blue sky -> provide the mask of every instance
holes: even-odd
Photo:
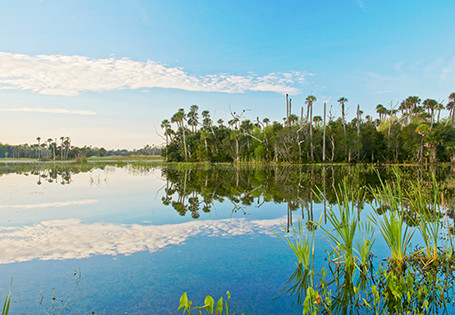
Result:
[[[26,1],[0,1],[0,143],[36,143],[36,137],[55,138],[69,135],[76,146],[85,144],[110,148],[139,148],[147,144],[161,144],[160,123],[182,107],[186,109],[196,103],[201,110],[209,109],[216,119],[230,119],[229,111],[249,110],[245,118],[267,117],[280,122],[286,111],[284,93],[290,93],[293,100],[293,111],[297,114],[309,94],[316,95],[315,114],[321,114],[323,101],[327,101],[336,117],[341,113],[336,100],[342,97],[348,98],[348,114],[353,117],[357,103],[365,113],[374,116],[376,104],[396,103],[411,95],[443,101],[455,90],[455,42],[452,37],[455,26],[455,1],[375,1],[369,0],[313,1],[67,1],[30,0]]]

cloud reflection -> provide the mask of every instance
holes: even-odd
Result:
[[[273,231],[279,230],[280,222],[284,219],[258,220],[250,220],[242,219],[235,219],[192,221],[178,224],[156,225],[142,225],[138,224],[122,225],[107,223],[98,223],[86,224],[77,219],[72,219],[45,221],[30,226],[12,227],[0,227],[0,264],[30,261],[34,259],[45,260],[57,260],[86,258],[96,255],[128,255],[142,251],[153,252],[171,245],[178,245],[183,243],[192,236],[201,235],[212,237],[223,237],[260,234],[273,235]]]
[[[0,209],[3,208],[18,208],[22,209],[43,208],[50,208],[63,207],[77,205],[85,205],[92,204],[98,202],[98,200],[90,199],[87,200],[69,201],[62,202],[44,203],[27,204],[19,205],[0,205]]]

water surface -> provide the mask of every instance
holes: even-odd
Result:
[[[302,308],[292,296],[281,296],[281,290],[296,268],[296,260],[292,252],[275,233],[282,234],[300,218],[308,231],[315,230],[317,254],[316,262],[324,263],[325,251],[332,249],[323,232],[314,222],[325,223],[324,207],[335,202],[334,188],[346,176],[353,189],[365,189],[378,184],[378,173],[385,178],[393,176],[394,170],[369,166],[343,167],[237,167],[224,165],[183,167],[179,165],[161,166],[135,163],[131,165],[108,164],[79,167],[62,165],[48,166],[4,166],[0,171],[0,187],[2,194],[0,209],[0,293],[3,297],[13,276],[11,313],[81,313],[176,314],[180,295],[187,290],[189,298],[200,306],[207,293],[218,299],[229,290],[238,313],[255,314],[301,314]],[[427,181],[434,173],[447,193],[454,192],[454,173],[449,167],[429,169],[411,167],[398,170],[409,183],[418,178]],[[376,254],[385,254],[385,245],[378,241],[374,249]],[[327,202],[315,198],[319,191],[326,194]],[[447,203],[452,204],[451,194],[447,194]],[[362,207],[370,208],[367,201]]]

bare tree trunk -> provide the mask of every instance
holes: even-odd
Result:
[[[323,162],[325,162],[326,154],[326,102],[324,102],[324,115],[323,120],[324,124],[323,133],[323,147],[322,152],[323,150],[322,158]]]
[[[285,125],[288,125],[289,123],[289,116],[290,114],[289,109],[289,105],[288,94],[286,94],[286,120]]]
[[[346,130],[345,115],[345,108],[344,103],[341,103],[342,107],[342,122],[343,126],[344,134],[346,134]]]
[[[292,105],[292,99],[289,99],[289,116],[291,116],[292,112],[291,103]],[[291,125],[291,123],[289,119],[288,121],[288,125]]]
[[[360,108],[358,104],[357,109],[357,134],[360,135]]]
[[[310,138],[310,158],[312,162],[314,160],[313,149],[313,137],[312,114],[312,103],[309,104],[310,110],[310,134],[309,132]]]

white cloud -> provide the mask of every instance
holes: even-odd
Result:
[[[250,221],[243,218],[239,219],[232,219],[197,221],[192,221],[178,224],[158,225],[141,225],[137,224],[123,225],[108,223],[100,223],[84,224],[78,219],[72,219],[45,221],[30,226],[10,227],[0,227],[0,253],[0,264],[29,261],[34,259],[47,260],[58,260],[87,258],[94,255],[128,255],[142,251],[153,252],[169,246],[182,244],[192,236],[201,235],[212,237],[220,236],[224,237],[254,234],[274,235],[273,231],[279,231],[281,222],[286,219],[256,220]]]
[[[87,110],[70,110],[58,108],[35,108],[23,107],[21,108],[0,108],[0,111],[4,111],[23,112],[31,112],[52,113],[61,114],[74,115],[96,115],[96,112]]]
[[[88,199],[89,200],[68,201],[63,202],[43,203],[28,204],[16,205],[0,205],[0,208],[17,208],[23,209],[44,208],[50,208],[63,207],[77,205],[85,205],[92,204],[98,202],[98,200]]]
[[[0,89],[11,89],[30,90],[41,94],[74,96],[83,91],[101,91],[125,89],[164,88],[173,88],[194,91],[235,93],[242,93],[246,91],[267,91],[294,94],[299,92],[298,88],[292,86],[303,82],[306,75],[299,72],[279,73],[272,73],[262,76],[254,74],[241,75],[219,74],[200,76],[189,75],[182,68],[168,66],[149,60],[145,62],[135,61],[127,58],[117,59],[113,58],[101,59],[95,59],[82,56],[44,55],[31,56],[23,54],[0,52]]]

